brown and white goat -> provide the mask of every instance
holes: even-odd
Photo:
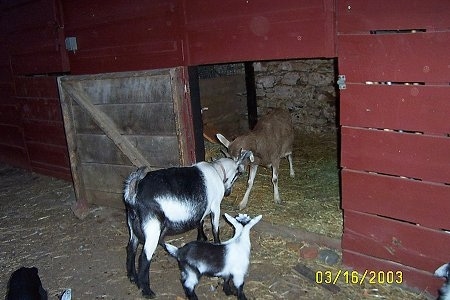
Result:
[[[245,208],[247,204],[257,171],[259,165],[267,168],[272,167],[272,179],[274,194],[274,201],[279,204],[281,201],[278,189],[278,175],[280,160],[285,157],[288,158],[291,178],[295,175],[292,162],[292,156],[294,136],[294,131],[291,118],[289,111],[285,109],[277,108],[261,118],[252,131],[238,137],[231,142],[219,133],[216,135],[218,139],[228,150],[228,154],[234,157],[238,157],[241,149],[252,151],[254,157],[254,161],[250,163],[250,168],[247,189],[243,198],[239,205],[240,210]]]

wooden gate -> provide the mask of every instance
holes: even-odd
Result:
[[[342,243],[344,263],[361,271],[370,270],[386,272],[393,271],[394,278],[383,277],[386,284],[390,280],[436,293],[442,281],[431,276],[437,267],[450,260],[450,233],[450,219],[448,215],[450,208],[450,70],[449,66],[450,32],[450,1],[402,1],[338,1],[337,9],[338,51],[339,74],[344,75],[346,88],[340,91],[340,103],[342,187],[342,205],[344,212],[344,231]],[[402,278],[395,276],[397,271],[401,272]]]
[[[175,68],[149,71],[80,76],[65,76],[58,79],[63,114],[73,179],[77,201],[73,209],[76,215],[82,218],[85,214],[88,203],[110,206],[123,207],[122,200],[123,183],[127,175],[137,167],[146,165],[151,168],[158,168],[190,164],[194,159],[190,105],[185,82],[186,75],[185,68]]]

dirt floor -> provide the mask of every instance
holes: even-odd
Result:
[[[125,268],[125,248],[128,237],[124,211],[105,207],[92,207],[88,216],[83,220],[76,219],[69,208],[75,200],[72,184],[68,182],[32,173],[0,164],[0,297],[6,294],[7,284],[10,274],[21,266],[37,266],[44,287],[48,291],[49,299],[57,299],[65,289],[71,288],[73,292],[73,299],[142,299],[140,292],[127,278]],[[339,281],[336,286],[341,290],[334,294],[321,286],[307,279],[293,269],[299,264],[304,264],[314,271],[330,271],[334,273],[345,269],[339,262],[335,265],[328,265],[318,259],[305,259],[299,254],[303,248],[311,245],[306,241],[302,241],[303,232],[286,222],[287,227],[297,232],[287,234],[283,227],[272,226],[268,212],[264,223],[257,224],[252,232],[252,255],[249,274],[246,280],[245,291],[248,299],[428,299],[425,295],[408,292],[398,287],[365,284],[354,285]],[[179,272],[176,262],[159,247],[154,256],[150,274],[152,287],[157,294],[157,299],[185,299],[179,279]],[[200,299],[234,299],[225,296],[222,291],[221,279],[204,277],[197,288],[197,293]],[[195,231],[167,239],[178,246],[195,238]],[[221,221],[221,240],[227,240],[232,233],[228,225]],[[226,212],[231,213],[236,200],[225,200]],[[331,249],[340,256],[339,249]]]

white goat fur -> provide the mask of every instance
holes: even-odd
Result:
[[[258,165],[266,167],[272,167],[272,179],[275,203],[281,203],[278,187],[278,171],[281,158],[287,157],[289,164],[291,177],[295,176],[292,160],[292,156],[294,137],[294,131],[291,118],[289,111],[285,109],[277,108],[261,118],[256,125],[254,129],[246,134],[240,136],[231,142],[219,133],[215,135],[221,143],[228,149],[228,153],[233,157],[237,157],[241,149],[252,151],[254,158],[254,162],[250,164],[250,168],[247,189],[243,198],[239,205],[240,210],[245,208],[247,204],[257,171]]]
[[[434,274],[436,277],[440,277],[445,278],[446,282],[443,285],[440,290],[440,295],[439,299],[442,300],[450,300],[450,263],[448,263],[441,266],[437,269],[436,270]]]
[[[181,279],[186,296],[190,299],[197,299],[195,289],[201,276],[205,274],[212,276],[220,277],[224,279],[224,292],[228,295],[233,293],[229,282],[232,281],[237,290],[238,299],[246,299],[243,289],[245,275],[247,274],[248,268],[250,261],[250,251],[251,247],[250,238],[250,229],[263,217],[260,215],[252,219],[245,215],[240,215],[234,218],[225,213],[225,218],[235,227],[235,234],[231,239],[221,244],[213,244],[205,242],[197,241],[190,242],[180,248],[174,246],[166,243],[165,247],[169,254],[177,259],[182,274]]]
[[[210,215],[215,243],[219,241],[219,227],[220,205],[223,197],[229,195],[236,179],[244,170],[243,160],[252,156],[250,152],[244,151],[238,159],[222,158],[211,163],[201,162],[189,167],[169,168],[149,172],[143,167],[130,174],[125,183],[124,198],[127,211],[127,219],[130,237],[127,247],[127,274],[131,281],[136,283],[142,290],[143,296],[154,297],[154,292],[150,289],[149,276],[150,261],[158,244],[163,242],[164,236],[182,233],[195,228],[199,229],[197,239],[207,240],[203,230],[203,221],[206,216]],[[136,271],[135,260],[138,244],[144,244],[139,261],[138,274]]]

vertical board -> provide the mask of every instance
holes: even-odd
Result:
[[[59,1],[53,0],[33,0],[20,3],[11,1],[2,6],[2,15],[6,39],[6,46],[10,55],[12,71],[14,74],[25,75],[56,73],[69,71],[69,66],[64,43],[64,35],[63,30],[64,26],[61,19]]]
[[[277,1],[276,7],[271,0],[259,1],[214,1],[214,4],[207,0],[189,1],[183,1],[186,21],[185,30],[187,49],[187,64],[192,65],[255,60],[322,57],[335,57],[334,40],[335,36],[334,17],[334,1],[328,0],[301,1],[289,0]]]
[[[118,207],[122,207],[122,194],[124,180],[131,171],[143,165],[154,168],[192,164],[194,157],[187,151],[194,148],[190,145],[186,145],[185,139],[192,127],[185,116],[189,114],[184,108],[188,94],[183,93],[185,81],[182,68],[147,71],[75,76],[67,76],[59,78],[59,87],[61,95],[64,120],[69,148],[71,166],[77,198],[77,203],[73,211],[82,217],[88,204],[92,203]]]
[[[436,295],[442,281],[431,276],[434,270],[448,260],[448,256],[438,251],[450,243],[450,235],[442,230],[450,228],[446,212],[450,209],[450,121],[449,83],[450,73],[448,66],[450,39],[450,20],[448,16],[450,2],[435,0],[425,2],[417,0],[381,1],[350,0],[336,2],[338,68],[340,74],[345,75],[347,88],[341,91],[340,122],[342,126],[341,164],[342,168],[342,206],[344,211],[343,262],[360,270],[375,268],[389,270],[401,269],[404,274],[404,284],[421,289]]]
[[[18,76],[15,78],[16,98],[20,106],[20,114],[22,122],[24,139],[26,146],[32,170],[36,172],[68,180],[71,180],[71,176],[69,160],[59,99],[56,77],[52,76],[28,77]]]

